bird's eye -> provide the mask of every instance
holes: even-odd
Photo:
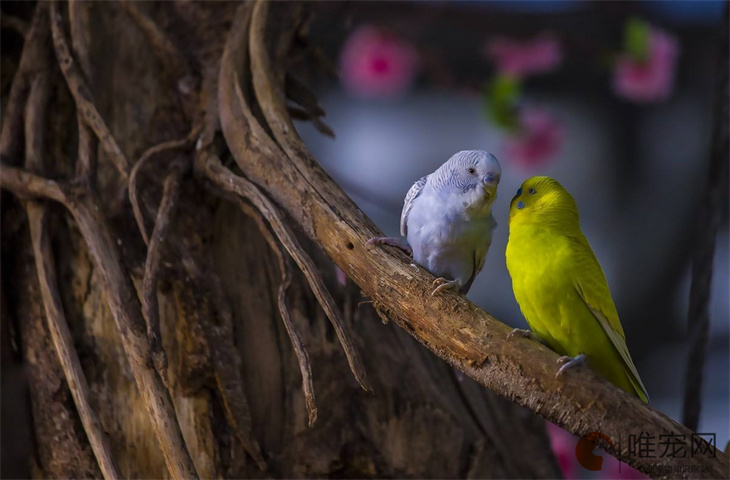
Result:
[[[528,194],[533,195],[537,192],[536,191],[534,188],[530,188],[528,191]]]
[[[467,169],[468,173],[473,174],[477,171],[472,167],[471,167]]]

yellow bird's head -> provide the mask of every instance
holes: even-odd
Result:
[[[510,203],[510,214],[509,219],[510,225],[537,223],[547,226],[559,226],[563,228],[579,228],[578,208],[572,196],[558,181],[546,176],[535,176],[524,181]]]

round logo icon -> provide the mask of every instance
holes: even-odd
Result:
[[[598,432],[591,432],[582,436],[577,443],[575,452],[576,454],[576,458],[582,467],[592,471],[600,471],[603,463],[603,457],[593,453],[594,448],[596,447],[601,439],[605,440],[612,448],[613,444],[611,441],[605,434]]]

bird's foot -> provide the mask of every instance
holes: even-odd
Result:
[[[509,340],[513,337],[519,337],[532,339],[537,340],[536,336],[534,334],[531,330],[515,328],[507,335],[506,339]]]
[[[444,290],[454,290],[458,291],[461,286],[457,280],[449,280],[445,278],[439,277],[434,280],[433,285],[436,286],[431,295],[432,296]]]
[[[365,245],[366,247],[377,244],[384,245],[392,246],[398,248],[408,255],[408,256],[412,256],[412,249],[404,239],[391,237],[373,237],[368,240]]]
[[[575,357],[565,356],[560,357],[557,361],[557,363],[561,363],[563,364],[560,368],[556,374],[556,378],[562,375],[565,371],[569,369],[577,366],[584,365],[587,358],[586,354],[581,353]]]

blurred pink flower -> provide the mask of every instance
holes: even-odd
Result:
[[[607,454],[602,454],[604,460],[602,468],[600,472],[600,478],[611,480],[630,480],[647,479],[649,477],[636,470],[625,463],[621,463],[615,458]]]
[[[560,64],[563,56],[561,46],[557,40],[547,35],[543,35],[532,40],[520,41],[499,37],[488,42],[485,49],[485,54],[495,62],[499,73],[518,77],[550,71]]]
[[[519,119],[520,124],[519,129],[513,134],[506,137],[503,147],[505,156],[508,160],[528,169],[532,169],[550,161],[561,148],[564,142],[565,130],[561,122],[556,119],[545,110],[536,108],[522,110]]]
[[[546,429],[551,443],[551,447],[555,456],[558,461],[564,477],[567,479],[575,478],[579,465],[577,461],[575,452],[577,441],[575,437],[561,428],[549,422],[546,422]]]
[[[373,26],[366,25],[359,28],[348,38],[341,52],[340,61],[343,82],[348,91],[358,96],[374,98],[395,96],[404,92],[411,86],[415,75],[418,63],[418,53],[414,47],[392,34],[383,31]]]
[[[348,277],[346,276],[345,272],[336,265],[334,266],[335,270],[336,278],[338,285],[342,288],[346,287]]]
[[[650,32],[647,58],[643,60],[636,59],[627,53],[621,55],[616,65],[613,78],[613,87],[616,94],[626,99],[639,103],[659,102],[669,97],[673,89],[678,49],[678,44],[676,38],[665,32],[651,27]]]

